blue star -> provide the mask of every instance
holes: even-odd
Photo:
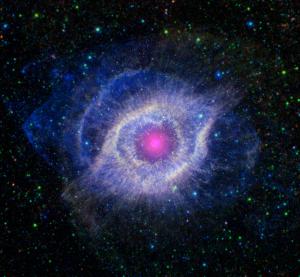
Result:
[[[250,29],[251,29],[255,26],[254,21],[250,20],[249,19],[246,23],[246,26]]]
[[[154,244],[150,244],[150,246],[149,246],[152,251],[155,247],[155,245]]]
[[[219,70],[217,70],[214,75],[216,80],[221,80],[223,78],[224,74],[224,72]]]

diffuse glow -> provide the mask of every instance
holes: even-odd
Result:
[[[168,206],[171,213],[179,206],[200,209],[227,204],[241,194],[249,185],[247,176],[255,161],[258,150],[259,141],[254,130],[247,121],[231,112],[241,99],[240,92],[230,83],[214,78],[214,73],[219,66],[210,69],[204,64],[199,47],[194,38],[189,36],[173,39],[170,35],[168,39],[147,38],[146,40],[129,42],[122,45],[114,45],[109,49],[100,49],[93,54],[92,65],[82,68],[77,58],[65,69],[67,63],[62,62],[63,76],[61,82],[53,82],[58,84],[49,100],[32,114],[24,124],[24,130],[33,145],[67,180],[62,196],[72,206],[81,221],[91,230],[97,230],[110,221],[112,215],[118,216],[120,208],[128,215],[127,209],[133,210],[136,205],[147,205],[154,211],[166,210]],[[71,74],[73,78],[63,78]],[[74,71],[70,74],[69,67]],[[77,64],[78,70],[74,72]]]

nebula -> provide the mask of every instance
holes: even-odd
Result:
[[[62,61],[55,70],[57,81],[50,99],[31,114],[24,124],[24,129],[29,140],[35,148],[66,180],[62,197],[68,203],[84,226],[95,234],[106,228],[114,217],[131,212],[131,218],[138,218],[134,207],[142,205],[148,207],[152,212],[159,211],[168,214],[187,206],[191,210],[207,209],[219,205],[228,205],[251,186],[251,169],[255,164],[259,147],[259,139],[249,120],[235,110],[244,93],[231,79],[221,82],[201,58],[201,53],[192,36],[184,36],[180,39],[171,37],[165,38],[151,37],[97,48],[90,53],[86,63],[86,52],[79,58]]]

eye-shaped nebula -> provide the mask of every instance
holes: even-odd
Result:
[[[25,123],[24,128],[30,141],[39,153],[65,177],[66,183],[62,196],[82,224],[97,237],[116,224],[117,219],[127,237],[130,237],[130,231],[137,222],[147,221],[149,226],[167,226],[169,220],[180,221],[181,213],[187,210],[191,213],[229,204],[243,194],[251,184],[251,170],[255,163],[258,154],[259,140],[255,131],[250,122],[246,111],[240,112],[237,108],[244,92],[233,73],[219,71],[220,54],[223,50],[221,44],[216,44],[210,49],[196,43],[192,35],[170,36],[166,38],[150,37],[99,48],[76,58],[63,60],[53,71],[54,85],[52,95],[46,103],[32,113]]]

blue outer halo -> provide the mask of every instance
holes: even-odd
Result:
[[[111,195],[123,201],[139,201],[146,198],[162,201],[171,199],[176,203],[188,203],[202,208],[221,203],[225,203],[239,195],[249,186],[249,173],[255,162],[258,150],[259,141],[254,130],[248,122],[231,112],[240,100],[239,92],[228,83],[219,84],[208,78],[207,69],[203,68],[193,41],[188,39],[182,41],[146,39],[140,42],[131,42],[94,53],[95,58],[91,64],[81,63],[70,74],[69,69],[62,67],[60,78],[50,99],[30,116],[24,124],[24,129],[29,139],[40,154],[44,157],[72,182],[67,185],[63,197],[78,207],[94,203],[93,199],[101,202]],[[140,161],[134,151],[132,136],[139,127],[149,123],[161,124],[163,120],[175,127],[179,146],[173,158],[160,163],[150,164]],[[70,68],[74,68],[77,62],[70,62]]]

